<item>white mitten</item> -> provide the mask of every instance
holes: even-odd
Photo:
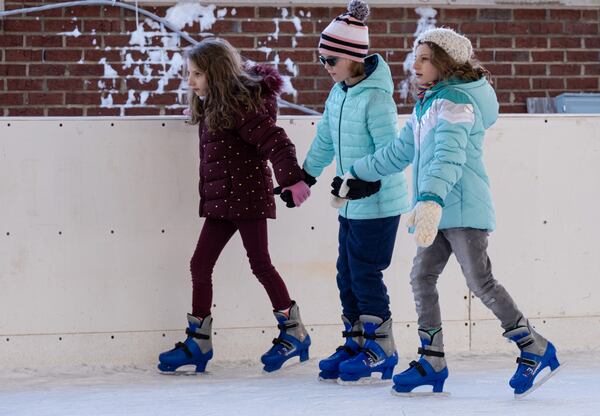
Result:
[[[344,198],[347,196],[350,189],[348,185],[348,180],[351,179],[355,179],[355,177],[348,171],[343,175],[342,179],[343,181],[340,187],[339,192],[339,197]]]
[[[416,208],[413,208],[412,210],[403,217],[404,222],[406,226],[406,227],[411,228],[415,226]]]
[[[349,200],[343,198],[337,197],[334,195],[330,195],[330,205],[334,208],[339,209],[343,207],[345,203]]]
[[[416,205],[413,211],[409,214],[409,218],[413,214],[412,224],[415,227],[414,236],[417,246],[422,247],[427,247],[431,245],[437,236],[438,228],[442,214],[442,207],[437,202],[431,201],[419,201]]]
[[[331,194],[330,205],[334,208],[339,209],[343,207],[348,201],[345,197],[349,192],[349,188],[347,184],[348,179],[356,179],[349,171],[343,175],[341,184],[338,192],[338,196]],[[337,177],[336,180],[340,180]]]

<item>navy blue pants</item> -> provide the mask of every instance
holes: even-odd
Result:
[[[390,265],[400,217],[396,216],[378,219],[358,220],[347,219],[339,215],[339,254],[337,264],[337,281],[344,316],[352,322],[357,321],[360,315],[374,315],[386,321],[391,315],[389,308],[389,298],[387,294],[387,289],[383,281],[383,271]]]

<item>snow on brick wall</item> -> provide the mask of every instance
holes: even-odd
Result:
[[[0,116],[71,116],[180,114],[185,102],[185,83],[182,77],[183,52],[190,44],[152,20],[128,10],[107,6],[82,6],[7,17],[0,22]],[[369,22],[371,37],[371,51],[381,53],[390,64],[397,89],[395,97],[400,113],[410,112],[412,105],[406,86],[409,55],[415,33],[431,25],[452,27],[468,35],[474,42],[477,56],[492,73],[502,112],[526,112],[526,97],[557,95],[565,91],[599,91],[600,60],[599,13],[598,9],[576,9],[392,8],[374,7]],[[320,32],[344,9],[337,7],[252,7],[196,2],[164,6],[140,5],[145,9],[167,19],[197,40],[213,35],[227,38],[248,59],[277,65],[286,80],[286,92],[281,98],[321,111],[332,82],[318,62],[316,48]],[[41,5],[45,3],[6,0],[5,10]],[[299,114],[293,110],[282,109],[282,114]]]

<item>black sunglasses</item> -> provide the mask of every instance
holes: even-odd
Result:
[[[323,56],[319,56],[319,61],[324,65],[329,65],[330,67],[334,67],[337,63],[339,58],[335,57],[333,57],[327,58]]]

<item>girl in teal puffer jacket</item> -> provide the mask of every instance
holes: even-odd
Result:
[[[345,344],[329,357],[319,363],[321,380],[337,380],[342,383],[353,382],[377,372],[385,379],[390,379],[398,359],[393,337],[389,300],[382,272],[390,265],[400,215],[411,208],[404,173],[397,173],[372,183],[360,182],[363,186],[360,196],[367,196],[380,189],[378,193],[358,201],[344,201],[339,208],[339,254],[337,262],[337,280],[342,308]],[[363,156],[371,154],[394,140],[397,135],[397,108],[393,99],[393,83],[389,67],[378,53],[367,57],[368,43],[368,28],[364,22],[368,14],[368,7],[363,1],[353,0],[348,7],[348,11],[335,19],[322,33],[319,45],[320,60],[335,82],[326,102],[324,114],[317,127],[317,132],[303,166],[308,175],[316,177],[336,158],[337,176],[343,176],[354,162]]]
[[[355,162],[350,170],[353,177],[371,181],[402,171],[412,162],[413,172],[414,209],[408,217],[409,226],[413,226],[418,249],[410,276],[418,317],[421,356],[418,362],[412,361],[408,370],[394,376],[394,393],[409,395],[416,386],[433,385],[433,393],[441,393],[448,374],[443,347],[442,324],[436,283],[451,254],[455,254],[466,278],[469,289],[496,315],[505,331],[503,335],[517,344],[521,351],[518,368],[509,383],[517,397],[530,392],[540,371],[547,367],[554,371],[559,365],[554,346],[534,330],[505,289],[494,279],[486,250],[488,234],[495,227],[494,212],[489,185],[482,158],[484,131],[498,119],[498,103],[494,91],[486,79],[487,71],[470,60],[472,49],[470,40],[450,29],[438,28],[423,32],[415,41],[414,52],[416,59],[413,67],[419,87],[417,105],[397,140],[374,154]],[[339,189],[342,196],[356,184],[345,180]]]

